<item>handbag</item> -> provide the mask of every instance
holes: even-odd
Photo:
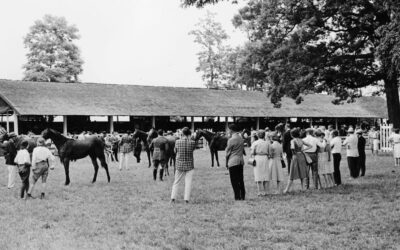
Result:
[[[255,165],[256,167],[256,161],[254,157],[250,157],[247,161],[247,164],[254,167]]]
[[[306,163],[308,164],[312,164],[313,162],[313,161],[310,156],[306,153],[303,152],[303,153],[305,157]]]

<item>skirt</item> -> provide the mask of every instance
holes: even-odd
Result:
[[[377,139],[373,139],[373,149],[374,151],[378,151],[379,149],[379,142],[381,142]]]
[[[318,153],[318,173],[321,174],[330,174],[334,172],[333,163],[333,161],[328,161],[329,157],[328,152],[324,152],[322,153]]]
[[[400,158],[400,143],[396,143],[394,144],[393,153],[393,157],[396,158]]]
[[[268,170],[268,157],[265,155],[255,155],[256,164],[253,168],[255,182],[266,181],[270,180],[269,179]]]
[[[307,165],[305,157],[303,153],[301,152],[297,152],[293,155],[290,167],[290,171],[289,178],[291,180],[301,179],[308,178],[309,176],[307,169]]]
[[[269,160],[269,168],[268,170],[269,180],[276,181],[283,181],[283,171],[281,159],[280,157],[276,157]]]

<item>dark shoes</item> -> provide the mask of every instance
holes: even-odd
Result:
[[[30,194],[28,193],[26,198],[29,199],[36,199],[36,197],[34,197]]]
[[[44,199],[45,197],[45,193],[41,193],[41,195],[40,199]]]

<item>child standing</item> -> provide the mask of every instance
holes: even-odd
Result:
[[[19,174],[22,182],[22,185],[20,195],[21,199],[25,198],[24,197],[24,194],[28,192],[29,186],[29,182],[30,170],[31,164],[30,155],[27,149],[29,144],[28,145],[28,141],[23,141],[20,146],[20,150],[18,151],[14,161],[17,165]]]

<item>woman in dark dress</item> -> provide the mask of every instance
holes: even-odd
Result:
[[[300,179],[301,181],[302,190],[304,189],[303,185],[303,181],[308,177],[307,164],[306,160],[305,155],[302,151],[311,148],[311,146],[298,137],[300,137],[300,131],[297,127],[291,130],[291,135],[293,139],[291,141],[292,159],[291,163],[290,168],[289,180],[286,188],[283,193],[289,192],[294,180]],[[303,149],[303,145],[306,147]]]

